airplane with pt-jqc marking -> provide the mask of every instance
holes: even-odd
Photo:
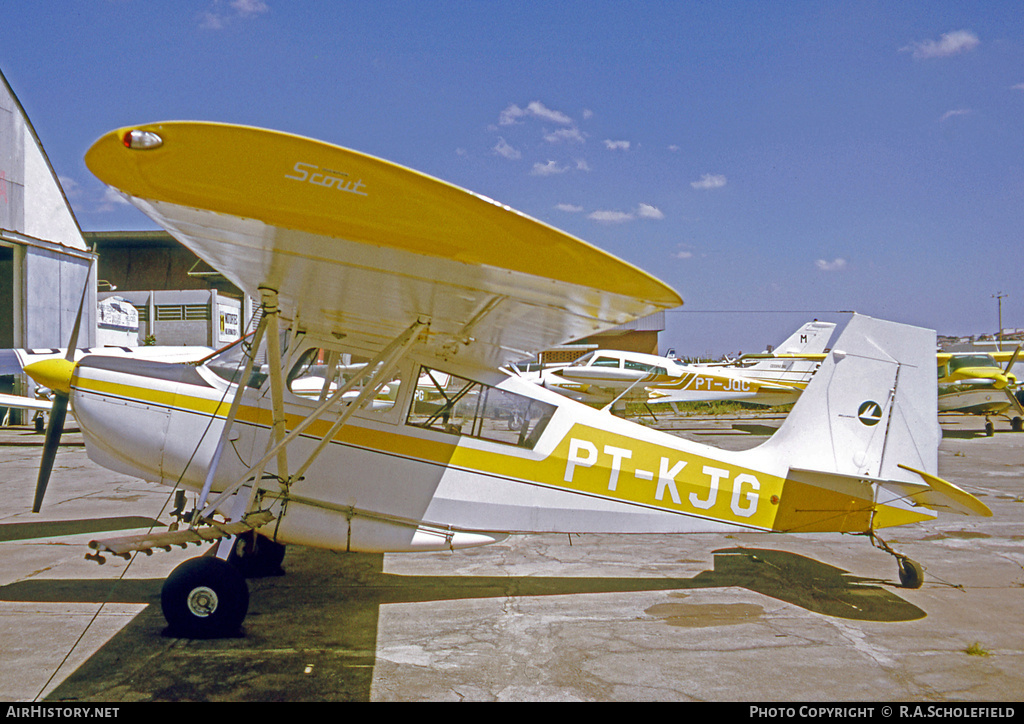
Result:
[[[766,353],[744,367],[723,364],[683,363],[676,359],[626,350],[601,349],[588,353],[573,363],[522,374],[526,378],[578,401],[619,411],[625,410],[626,402],[667,403],[675,407],[678,403],[738,400],[747,403],[768,406],[787,404],[795,401],[812,376],[819,363],[806,355],[821,356],[836,324],[815,321],[804,325],[779,347],[785,354]]]
[[[183,636],[216,636],[238,632],[249,604],[246,577],[278,566],[287,544],[369,552],[450,550],[493,543],[515,533],[833,532],[862,534],[896,557],[903,586],[920,586],[924,569],[877,538],[882,528],[931,520],[940,512],[991,515],[977,497],[938,477],[934,331],[854,315],[778,432],[756,449],[728,452],[650,429],[543,389],[500,368],[538,352],[682,304],[678,294],[662,282],[599,249],[493,201],[409,169],[343,148],[281,132],[202,122],[164,122],[115,130],[99,139],[86,154],[87,167],[262,305],[259,326],[251,335],[198,364],[171,364],[107,357],[42,362],[26,371],[71,401],[91,459],[110,469],[194,492],[195,508],[182,529],[92,541],[90,555],[97,559],[192,542],[219,541],[216,554],[189,559],[172,572],[162,589],[162,607],[172,631]]]

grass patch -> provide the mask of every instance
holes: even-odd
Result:
[[[986,657],[990,655],[989,651],[984,648],[979,642],[974,642],[962,651],[970,656],[977,656]]]
[[[793,403],[777,406],[769,407],[731,400],[721,400],[704,402],[683,402],[676,405],[680,415],[711,415],[737,413],[756,411],[764,413],[778,413],[787,414],[793,408]],[[626,406],[627,415],[634,416],[650,415],[648,407],[640,403],[629,402]],[[656,415],[670,416],[676,413],[668,403],[654,403],[649,405],[650,410]]]

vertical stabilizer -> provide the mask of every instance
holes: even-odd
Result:
[[[937,473],[937,452],[941,433],[937,418],[937,390],[935,367],[936,334],[931,330],[854,315],[778,432],[758,449],[759,453],[783,456],[795,468],[897,481],[920,481],[919,477],[900,465],[933,474]]]
[[[833,334],[836,323],[813,321],[803,325],[773,351],[776,356],[743,369],[744,374],[752,377],[803,386],[811,380],[820,363],[817,359],[788,358],[784,355],[819,355],[824,353]]]
[[[824,352],[837,324],[830,322],[821,322],[816,320],[803,325],[787,339],[773,350],[777,354],[818,354]]]

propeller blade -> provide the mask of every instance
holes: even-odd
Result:
[[[58,392],[59,387],[50,386],[54,393],[54,401],[45,433],[43,453],[38,476],[32,512],[36,513],[40,511],[62,434],[70,399],[69,395]],[[89,290],[89,280],[87,276],[65,357],[67,364],[63,370],[66,374],[69,387],[82,319]]]
[[[49,417],[45,435],[43,453],[37,483],[32,511],[37,514],[40,510],[59,445],[69,403],[69,399],[62,395],[55,394],[53,407]]]
[[[1016,362],[1021,351],[1021,347],[1019,345],[1015,350],[1013,354],[1008,362],[1004,371],[1008,375]]]
[[[68,361],[74,361],[78,340],[79,333],[85,305],[89,290],[88,277],[83,291],[68,347],[65,358]]]

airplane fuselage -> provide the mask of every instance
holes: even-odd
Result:
[[[273,536],[279,541],[345,550],[398,551],[453,548],[494,542],[510,532],[662,533],[797,530],[858,532],[923,516],[896,505],[880,516],[871,486],[852,483],[842,490],[815,489],[819,504],[843,515],[807,515],[796,502],[809,486],[791,478],[786,464],[758,451],[730,452],[704,446],[594,410],[517,378],[498,373],[474,374],[452,367],[453,379],[468,381],[457,404],[444,408],[425,380],[437,372],[413,356],[404,362],[399,377],[417,384],[398,384],[393,404],[369,406],[352,417],[298,480],[286,481],[275,460],[266,465],[260,484],[263,508],[274,510]],[[205,365],[164,364],[88,357],[78,364],[72,386],[73,407],[92,459],[101,465],[148,480],[198,490],[202,489],[235,387]],[[273,434],[269,382],[246,390],[213,483],[214,492],[230,487],[264,453]],[[289,467],[300,465],[331,427],[331,415],[315,422],[288,449]],[[285,407],[289,429],[310,414],[319,400],[285,391]],[[305,351],[299,344],[285,366],[292,370]]]

